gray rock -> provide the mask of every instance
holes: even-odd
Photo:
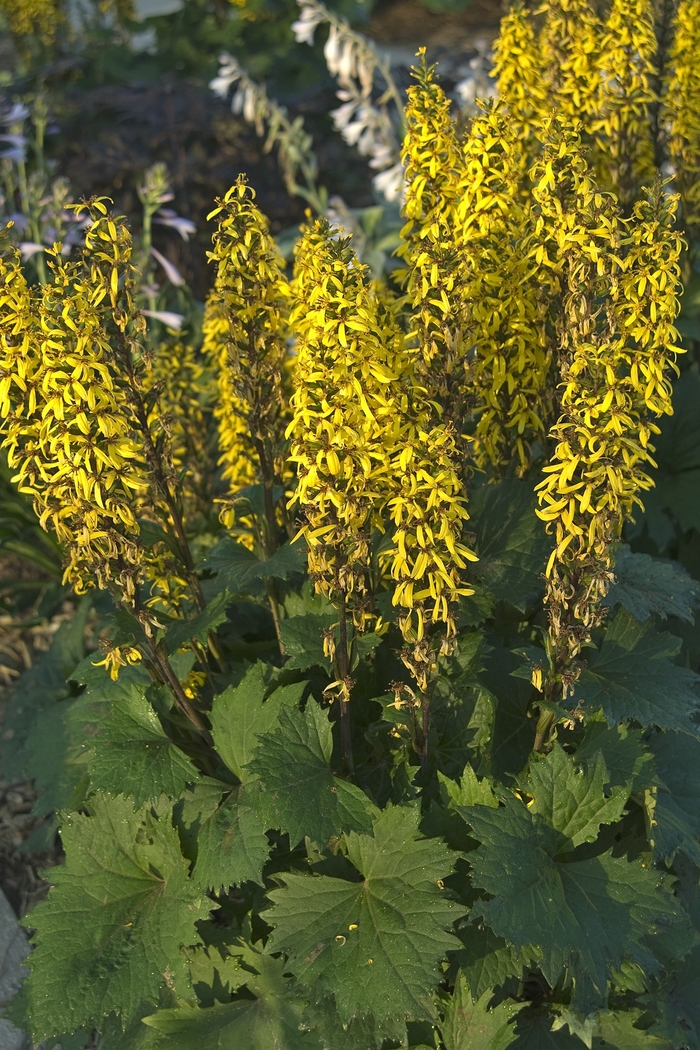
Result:
[[[22,965],[30,949],[25,931],[19,926],[15,913],[0,889],[0,1010],[7,1005],[20,986],[28,971],[27,967]],[[31,1050],[31,1041],[22,1031],[8,1021],[0,1018],[0,1050]]]

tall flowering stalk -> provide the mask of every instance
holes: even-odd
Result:
[[[700,69],[698,65],[700,50],[700,0],[682,0],[678,5],[675,36],[669,53],[669,73],[666,80],[662,111],[662,123],[667,126],[669,159],[675,171],[675,183],[681,195],[681,220],[687,231],[695,236],[700,228]]]
[[[392,458],[392,487],[387,504],[388,516],[393,525],[393,543],[386,555],[394,585],[393,604],[399,608],[398,622],[405,644],[400,656],[417,684],[422,723],[420,746],[421,765],[427,765],[431,692],[439,656],[450,653],[456,632],[455,616],[460,597],[474,593],[462,577],[467,565],[478,558],[461,539],[468,516],[458,446],[453,428],[436,417],[434,406],[414,378],[406,405],[400,441]]]
[[[515,3],[501,21],[499,35],[494,46],[494,59],[492,75],[496,79],[497,95],[506,106],[519,136],[524,141],[531,141],[534,129],[541,119],[547,100],[547,88],[542,75],[542,58],[532,19],[522,3]]]
[[[551,108],[570,119],[580,119],[585,123],[589,117],[597,112],[599,101],[599,78],[596,61],[600,47],[602,27],[588,0],[546,0],[543,5],[544,21],[538,42],[540,50],[543,76],[547,89],[544,116]]]
[[[532,198],[523,189],[524,151],[518,125],[505,103],[500,100],[475,118],[464,143],[462,173],[459,181],[457,217],[463,263],[466,274],[465,289],[469,310],[471,352],[470,383],[475,421],[471,452],[480,469],[489,465],[498,474],[513,467],[520,475],[531,466],[535,443],[542,444],[552,413],[552,373],[553,351],[548,315],[549,302],[557,289],[556,276],[536,258],[544,230],[532,210]]]
[[[419,345],[425,377],[446,415],[461,434],[465,411],[467,356],[467,326],[462,259],[457,233],[456,214],[461,166],[461,153],[454,124],[450,115],[450,103],[435,80],[434,67],[426,64],[425,49],[421,49],[421,66],[412,72],[418,82],[408,89],[406,113],[407,132],[404,142],[402,158],[405,167],[406,187],[403,211],[406,221],[401,233],[402,242],[398,252],[408,264],[405,273],[407,295],[414,311],[412,320]]]
[[[163,522],[171,532],[187,587],[196,602],[201,596],[172,479],[149,426],[137,340],[145,325],[133,307],[130,236],[124,222],[109,215],[104,200],[96,199],[77,210],[87,210],[89,222],[81,261],[65,262],[58,244],[49,255],[54,280],[36,289],[27,288],[16,253],[3,255],[0,279],[0,330],[2,334],[2,438],[20,490],[32,496],[43,527],[54,532],[66,551],[67,563],[64,577],[80,594],[93,585],[109,588],[140,622],[146,640],[141,648],[114,649],[105,662],[114,669],[139,655],[149,660],[185,715],[202,732],[204,725],[183,691],[156,636],[158,621],[145,602],[141,584],[148,575],[157,588],[158,567],[141,541],[135,509],[148,506],[152,517]]]
[[[218,220],[210,259],[217,264],[216,281],[205,310],[205,350],[215,367],[219,393],[215,414],[219,424],[220,463],[224,464],[224,476],[229,482],[229,500],[224,504],[223,519],[230,526],[234,519],[236,494],[245,485],[255,481],[262,486],[264,513],[258,524],[261,555],[269,559],[278,547],[278,526],[275,490],[284,473],[284,433],[288,418],[288,394],[286,380],[287,343],[290,290],[283,271],[284,263],[269,232],[267,221],[254,203],[254,192],[241,176],[209,217]],[[273,582],[267,581],[268,595],[279,642],[281,646],[278,602]]]
[[[559,228],[555,235],[562,265],[563,291],[558,326],[561,374],[561,415],[549,434],[556,447],[543,481],[537,486],[541,517],[555,536],[555,546],[546,569],[550,669],[543,685],[546,702],[541,713],[536,746],[546,740],[555,716],[553,706],[560,690],[566,699],[581,670],[575,659],[605,615],[601,603],[612,579],[613,551],[625,520],[641,502],[640,493],[653,485],[646,469],[654,465],[651,437],[660,431],[652,419],[672,412],[670,374],[673,370],[678,336],[673,324],[679,308],[681,238],[673,226],[677,198],[665,196],[660,181],[646,199],[636,204],[631,219],[622,218],[615,197],[600,193],[586,168],[576,133],[562,126],[559,133],[558,156],[568,155],[571,166],[569,209],[565,215],[549,196],[548,172],[540,167],[535,193],[543,209]]]
[[[373,42],[351,28],[345,19],[332,12],[319,0],[298,0],[301,11],[300,18],[292,25],[297,41],[313,44],[316,28],[325,23],[329,25],[329,33],[323,50],[329,71],[337,80],[340,89],[336,93],[342,105],[332,113],[335,126],[349,145],[356,146],[360,155],[369,157],[369,166],[379,173],[372,179],[375,189],[391,202],[400,196],[403,180],[403,172],[400,156],[399,141],[404,122],[403,99],[392,75],[389,60],[379,55]],[[377,77],[384,86],[375,96],[375,81]]]
[[[298,481],[293,501],[305,518],[300,531],[309,549],[309,572],[317,590],[335,603],[339,617],[339,646],[327,635],[327,650],[336,660],[337,676],[334,686],[340,699],[341,733],[345,766],[353,767],[349,713],[352,658],[351,624],[359,631],[377,620],[373,599],[370,547],[372,528],[383,528],[381,510],[386,503],[392,467],[391,455],[400,434],[402,403],[398,385],[407,363],[400,331],[392,323],[393,319],[367,285],[365,267],[359,264],[348,238],[336,238],[324,218],[306,230],[297,248],[295,267],[296,302],[290,320],[297,337],[292,408],[290,461],[297,465]]]
[[[623,207],[629,209],[637,197],[641,187],[652,184],[655,173],[655,154],[651,120],[652,108],[658,99],[655,91],[657,46],[651,0],[613,0],[602,38],[597,63],[600,79],[600,101],[591,126],[600,157],[598,174],[603,185],[611,188],[617,195]]]
[[[324,219],[305,233],[298,249],[296,264],[297,303],[292,318],[298,337],[298,359],[294,380],[291,460],[298,466],[298,482],[294,500],[305,515],[301,533],[309,546],[309,571],[318,591],[326,595],[339,610],[339,643],[336,656],[344,754],[350,756],[349,704],[351,687],[352,644],[349,638],[349,618],[358,631],[377,619],[374,609],[370,547],[372,529],[384,530],[391,522],[393,543],[382,553],[381,562],[394,581],[393,604],[399,608],[399,625],[406,644],[401,656],[417,682],[423,717],[421,757],[426,760],[429,710],[429,686],[439,650],[446,651],[455,632],[454,609],[460,595],[472,593],[461,581],[460,572],[474,555],[460,540],[467,516],[452,427],[436,419],[435,408],[421,385],[417,350],[408,350],[391,304],[374,294],[347,238],[335,239]]]

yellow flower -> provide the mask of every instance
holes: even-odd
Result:
[[[675,187],[681,194],[681,218],[686,230],[695,234],[700,223],[700,67],[698,61],[700,50],[700,0],[680,0],[676,17],[676,32],[670,51],[663,106],[664,119],[668,128],[670,161],[676,171]]]
[[[597,64],[600,77],[600,99],[591,122],[591,131],[597,143],[599,153],[598,174],[601,185],[614,191],[623,206],[628,207],[637,199],[643,186],[651,186],[655,175],[655,160],[651,126],[652,108],[657,101],[654,85],[658,73],[654,63],[657,47],[651,0],[612,0],[610,12],[604,28]]]
[[[117,579],[127,595],[133,595],[142,555],[133,508],[135,494],[149,486],[142,450],[134,435],[134,420],[127,390],[128,379],[115,366],[110,325],[120,325],[119,337],[126,339],[127,321],[117,294],[121,273],[128,279],[130,242],[119,234],[101,201],[93,201],[83,261],[66,263],[58,248],[48,253],[55,280],[39,289],[27,289],[16,256],[5,256],[1,262],[0,328],[2,332],[2,391],[3,441],[20,490],[32,496],[43,528],[52,529],[69,554],[64,578],[80,593],[97,582],[101,586]]]
[[[548,109],[547,87],[543,76],[541,52],[530,13],[518,1],[501,20],[499,35],[494,46],[494,64],[492,74],[496,79],[497,95],[501,99],[514,123],[514,131],[522,139],[531,142],[534,129]]]
[[[457,217],[463,267],[470,354],[469,383],[475,423],[472,454],[480,469],[489,464],[499,473],[513,464],[520,474],[531,466],[534,442],[542,443],[552,412],[552,348],[547,316],[548,304],[558,285],[551,271],[536,255],[542,243],[543,227],[533,209],[533,196],[524,194],[522,178],[525,156],[517,122],[513,119],[506,103],[500,100],[475,118],[464,143],[463,169],[459,183]]]
[[[241,176],[210,216],[219,220],[210,257],[217,265],[217,279],[206,306],[204,326],[204,349],[214,364],[218,385],[218,402],[214,412],[219,424],[220,463],[224,466],[223,476],[229,481],[231,496],[245,486],[256,481],[263,486],[266,504],[265,554],[270,555],[276,547],[276,520],[273,505],[273,486],[280,481],[284,468],[284,430],[288,421],[287,346],[290,289],[283,272],[284,263],[268,230],[268,223],[254,203],[254,192]],[[230,524],[232,503],[223,514]]]
[[[598,192],[578,157],[568,213],[562,220],[558,238],[565,281],[558,327],[561,350],[561,414],[550,435],[557,447],[538,487],[539,514],[554,534],[555,546],[547,567],[547,602],[549,607],[551,648],[556,671],[566,670],[603,616],[600,601],[611,582],[612,550],[625,520],[641,502],[640,493],[653,485],[646,469],[653,464],[651,436],[659,431],[652,419],[672,410],[669,373],[673,371],[678,337],[674,324],[679,308],[681,238],[674,229],[675,198],[666,196],[659,180],[647,199],[636,204],[632,218],[622,219],[615,197]],[[564,133],[561,148],[575,150],[575,141]]]
[[[287,432],[291,440],[290,462],[297,464],[297,484],[292,503],[300,508],[306,518],[300,532],[309,547],[309,572],[318,590],[333,601],[348,602],[358,627],[373,617],[369,608],[370,537],[373,525],[382,527],[380,509],[388,487],[392,452],[400,433],[402,407],[400,385],[408,358],[403,348],[403,338],[391,313],[367,285],[367,269],[358,262],[348,238],[334,237],[326,219],[320,219],[306,230],[297,248],[295,268],[296,301],[290,321],[297,337],[291,422]]]
[[[445,414],[461,432],[464,417],[465,369],[467,365],[461,259],[458,248],[455,217],[462,160],[454,124],[450,115],[450,102],[435,81],[434,66],[427,67],[424,48],[420,50],[421,66],[412,70],[417,83],[408,89],[406,116],[407,131],[401,156],[405,167],[406,190],[403,212],[407,220],[401,232],[402,244],[397,253],[407,261],[407,295],[414,312],[411,320],[421,350],[424,376]]]

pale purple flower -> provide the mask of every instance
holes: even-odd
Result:
[[[27,107],[22,102],[16,102],[10,111],[0,115],[0,122],[9,125],[17,124],[21,123],[29,117],[30,113]]]

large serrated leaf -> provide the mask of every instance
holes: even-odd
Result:
[[[611,727],[603,720],[590,721],[586,726],[584,739],[577,748],[575,756],[576,763],[588,769],[597,762],[599,754],[603,757],[611,785],[630,784],[633,791],[651,785],[653,778],[653,762],[651,754],[643,742],[643,733],[641,729],[621,724]]]
[[[282,640],[288,657],[285,667],[289,669],[306,670],[316,665],[326,668],[329,664],[323,649],[323,632],[337,620],[337,615],[333,613],[320,614],[308,613],[303,616],[297,616],[281,621],[280,627]]]
[[[153,1037],[145,1042],[144,1050],[199,1050],[204,1047],[208,1050],[322,1050],[316,1033],[302,1030],[301,1023],[304,1002],[292,993],[290,980],[284,977],[283,961],[262,956],[246,945],[241,952],[247,969],[245,984],[254,997],[216,1005],[204,1009],[183,1005],[175,1009],[160,1010],[143,1019]],[[251,972],[253,966],[257,972]]]
[[[587,772],[577,766],[556,741],[549,754],[539,759],[533,757],[528,777],[523,779],[522,784],[533,796],[532,811],[538,813],[556,830],[570,840],[559,848],[563,853],[585,842],[595,841],[601,824],[614,823],[619,820],[629,796],[629,785],[612,788],[608,797],[603,789],[610,781],[604,759],[600,751]]]
[[[652,1009],[657,1018],[651,1029],[652,1034],[657,1035],[667,1041],[665,1046],[681,1047],[696,1050],[700,1047],[700,946],[694,948],[673,973],[667,977],[656,994],[647,995],[644,1000]]]
[[[651,824],[650,836],[656,857],[672,859],[677,849],[681,848],[696,864],[700,863],[700,741],[683,734],[673,733],[660,733],[651,735],[648,744],[654,756],[657,785],[650,808]]]
[[[65,817],[62,832],[66,865],[50,869],[53,886],[46,898],[22,923],[36,929],[36,946],[28,960],[31,972],[28,982],[31,1026],[35,1041],[83,1026],[96,1028],[112,1010],[126,1022],[135,1017],[143,999],[157,1002],[160,988],[169,986],[183,996],[189,990],[189,977],[181,947],[198,941],[195,922],[208,916],[209,907],[188,878],[188,866],[180,852],[177,834],[168,818],[157,820],[146,806],[135,813],[130,799],[121,796],[110,798],[96,793],[90,800],[91,815],[71,814]]]
[[[212,733],[217,750],[228,767],[241,780],[247,779],[245,769],[258,742],[259,735],[270,730],[277,722],[281,708],[287,705],[294,706],[301,700],[306,686],[303,682],[277,688],[268,699],[264,700],[271,687],[271,665],[259,662],[249,668],[241,682],[236,686],[229,686],[225,691],[214,698],[211,716]]]
[[[568,840],[538,814],[533,814],[522,802],[510,796],[499,811],[479,806],[462,810],[482,845],[469,855],[474,871],[474,882],[493,897],[476,905],[474,915],[481,915],[494,932],[517,946],[536,945],[543,954],[539,965],[550,985],[555,986],[564,968],[574,966],[587,974],[602,995],[612,967],[618,969],[625,957],[648,966],[651,958],[647,938],[673,921],[679,911],[666,886],[667,878],[644,863],[614,856],[611,852],[577,861],[570,853],[560,853]]]
[[[516,1037],[512,1022],[522,1004],[506,1001],[489,1010],[489,1004],[493,996],[493,990],[489,989],[478,998],[473,996],[465,975],[460,971],[457,977],[453,994],[443,1004],[444,1018],[439,1027],[445,1050],[504,1050],[513,1043]]]
[[[662,510],[668,510],[678,521],[682,529],[700,528],[700,422],[697,408],[700,398],[700,377],[695,371],[687,369],[674,384],[673,400],[674,414],[661,420],[661,433],[654,440],[657,469],[652,474],[656,487],[645,494],[644,501],[647,511],[645,518],[652,523],[652,535],[658,538],[662,547],[668,536],[663,524],[656,520]]]
[[[261,560],[252,552],[238,543],[230,537],[225,537],[211,549],[202,567],[217,574],[219,582],[227,586],[232,592],[243,593],[250,592],[255,593],[264,579],[274,578],[287,579],[294,574],[304,571],[306,560],[306,549],[299,543],[285,545],[278,550],[268,560]]]
[[[625,1011],[606,1011],[598,1016],[592,1044],[593,1050],[668,1050],[668,1042],[650,1033],[641,1026],[649,1021],[639,1009]]]
[[[314,995],[334,995],[342,1021],[371,1011],[380,1020],[391,1017],[426,1017],[434,1012],[433,991],[440,978],[439,964],[448,950],[459,948],[459,941],[448,929],[464,909],[442,897],[438,882],[449,873],[452,863],[448,849],[438,841],[419,839],[418,814],[414,808],[397,807],[386,810],[375,820],[373,836],[349,834],[347,840],[348,857],[363,878],[355,882],[327,876],[282,875],[285,887],[269,894],[274,905],[265,918],[274,928],[267,950],[288,952],[287,968],[305,985],[314,987]]]
[[[227,620],[227,609],[232,600],[231,595],[227,590],[222,590],[210,603],[204,610],[190,620],[173,623],[168,629],[165,636],[165,642],[169,653],[174,653],[182,646],[194,640],[204,645],[210,632]]]
[[[694,671],[672,664],[669,658],[677,655],[681,642],[667,634],[659,634],[650,623],[641,624],[626,610],[620,609],[608,628],[600,651],[587,651],[588,664],[575,686],[574,700],[591,712],[600,708],[610,725],[636,720],[645,727],[655,725],[665,729],[678,730],[700,736],[700,723],[696,720],[700,698],[694,689],[700,678]]]
[[[147,801],[155,801],[164,794],[171,798],[178,798],[187,783],[194,783],[201,775],[187,756],[168,738],[153,708],[138,685],[125,686],[124,693],[118,703],[113,703],[110,714],[97,726],[88,763],[91,787],[115,795],[122,793],[132,797],[135,809]]]
[[[481,485],[472,499],[470,507],[471,520],[470,525],[476,533],[476,550],[480,561],[474,565],[474,571],[497,600],[506,601],[522,612],[543,588],[543,574],[552,544],[535,512],[536,500],[531,484],[511,478],[494,485]]]
[[[700,595],[700,585],[678,563],[657,559],[642,553],[632,553],[627,545],[622,545],[616,552],[614,569],[616,581],[611,587],[604,601],[605,605],[613,606],[619,603],[640,622],[644,622],[653,614],[665,619],[669,616],[675,616],[693,623],[693,611],[697,606]]]
[[[510,978],[521,979],[524,968],[536,965],[537,951],[531,946],[519,950],[482,924],[476,925],[461,925],[457,933],[464,945],[456,955],[456,959],[475,999],[480,999],[486,991],[496,989]]]
[[[217,810],[201,823],[198,836],[197,859],[192,875],[194,883],[203,889],[212,889],[216,892],[228,890],[231,885],[239,885],[247,881],[262,883],[262,870],[269,853],[269,846],[265,831],[265,826],[259,814],[259,790],[256,784],[235,788]]]
[[[48,651],[40,656],[37,662],[20,676],[4,703],[0,756],[0,772],[10,780],[27,775],[31,778],[42,774],[47,760],[56,766],[61,754],[61,740],[55,740],[50,751],[36,750],[36,743],[27,743],[32,727],[36,729],[45,712],[53,710],[56,704],[70,695],[65,681],[84,655],[84,631],[90,604],[89,599],[84,599],[70,624],[61,624]]]
[[[334,776],[329,764],[333,748],[332,729],[327,714],[314,701],[307,703],[305,712],[290,708],[280,710],[276,732],[259,735],[259,743],[247,769],[262,785],[261,802],[266,826],[287,832],[293,845],[306,835],[320,845],[325,845],[331,837],[345,831],[371,832],[374,806],[359,788]]]

